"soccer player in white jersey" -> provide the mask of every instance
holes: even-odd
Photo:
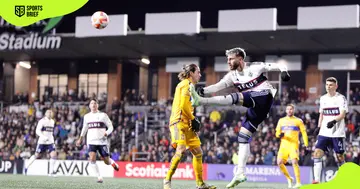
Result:
[[[50,153],[50,176],[55,176],[54,170],[54,166],[57,156],[57,155],[54,142],[54,138],[53,134],[55,122],[52,118],[53,114],[52,110],[48,109],[45,113],[45,117],[39,120],[39,121],[36,128],[36,133],[39,137],[37,144],[36,150],[35,154],[31,156],[24,170],[25,174],[27,174],[29,168],[32,163],[38,158],[41,153],[42,155],[45,151],[46,152]]]
[[[273,99],[275,95],[276,91],[268,81],[265,75],[262,73],[273,70],[281,71],[281,77],[283,81],[290,81],[290,76],[287,71],[287,67],[284,64],[256,62],[244,62],[246,55],[245,51],[241,48],[234,48],[226,51],[227,60],[230,70],[228,74],[224,76],[222,80],[215,84],[204,88],[201,88],[196,92],[193,85],[190,88],[193,106],[204,105],[240,105],[248,108],[245,119],[243,121],[238,137],[239,146],[238,157],[238,168],[233,180],[225,187],[232,188],[242,182],[246,181],[247,179],[245,175],[245,167],[250,151],[249,140],[254,132],[256,131],[259,124],[267,117],[273,103]],[[236,87],[239,92],[230,94],[225,96],[218,96],[206,98],[205,95],[214,93],[229,87]]]
[[[98,183],[102,183],[103,179],[99,171],[98,165],[96,163],[96,158],[97,152],[99,152],[105,164],[110,165],[117,171],[119,170],[119,167],[114,160],[109,157],[109,151],[107,137],[113,132],[113,127],[112,123],[107,114],[98,110],[98,101],[95,99],[91,99],[89,106],[91,111],[84,116],[83,121],[83,126],[80,137],[76,143],[77,146],[81,146],[82,140],[87,132],[87,141],[89,156],[90,165],[98,178]]]
[[[314,155],[314,179],[313,184],[317,184],[321,181],[322,161],[323,153],[329,149],[333,149],[336,155],[338,161],[338,165],[341,166],[345,161],[344,155],[345,149],[345,123],[344,119],[348,110],[348,104],[347,100],[344,95],[337,92],[338,84],[337,79],[333,77],[326,78],[326,88],[327,94],[321,96],[320,101],[319,114],[318,129],[320,129],[316,143]]]

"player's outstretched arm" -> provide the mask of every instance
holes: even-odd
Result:
[[[230,74],[226,74],[228,75],[225,75],[223,79],[222,79],[217,83],[203,88],[199,88],[198,91],[197,91],[200,96],[205,96],[203,95],[215,93],[227,88],[233,86],[233,83],[230,77]]]
[[[290,76],[288,72],[287,66],[283,63],[264,63],[264,67],[266,71],[280,71],[281,73],[281,77],[283,82],[284,81],[286,82],[290,80]]]

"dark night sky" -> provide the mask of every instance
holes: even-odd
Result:
[[[217,20],[218,10],[244,9],[253,8],[267,8],[276,7],[278,11],[278,25],[296,25],[297,21],[297,7],[302,6],[313,6],[336,5],[341,5],[360,4],[360,1],[352,0],[316,0],[312,1],[308,0],[296,1],[283,1],[277,0],[273,1],[261,0],[251,0],[247,1],[241,0],[233,1],[235,0],[217,0],[213,1],[195,0],[172,0],[174,1],[154,0],[149,1],[143,0],[133,0],[129,1],[111,0],[90,0],[86,5],[77,11],[65,17],[63,21],[58,27],[57,32],[60,33],[74,33],[75,16],[90,16],[94,11],[101,10],[109,14],[128,14],[128,22],[131,29],[135,30],[140,27],[144,29],[145,21],[145,13],[177,12],[192,11],[201,11],[201,25],[205,28],[217,28]],[[122,6],[117,6],[118,3]],[[245,18],[250,20],[252,18]]]

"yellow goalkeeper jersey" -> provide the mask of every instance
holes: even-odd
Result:
[[[191,81],[189,79],[185,79],[179,83],[176,88],[172,105],[172,109],[169,124],[170,126],[179,122],[182,122],[188,124],[196,117],[193,114],[194,108],[192,107],[190,99],[191,99],[189,88],[190,88]]]
[[[292,117],[285,116],[287,117],[280,118],[277,125],[276,130],[276,137],[279,138],[281,133],[284,133],[284,137],[282,137],[281,142],[283,144],[294,144],[298,146],[299,142],[299,135],[301,131],[305,147],[306,146],[308,146],[308,137],[306,131],[305,125],[301,119],[295,116],[290,116]]]

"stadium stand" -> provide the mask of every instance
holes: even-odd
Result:
[[[29,104],[29,108],[17,111],[4,108],[0,118],[0,159],[5,160],[27,159],[34,152],[36,145],[35,127],[38,119],[42,117],[46,108],[53,107],[56,120],[56,128],[54,132],[56,139],[56,144],[60,160],[87,159],[86,147],[80,149],[75,146],[75,141],[82,129],[82,117],[88,110],[86,101],[74,102],[66,101],[67,97],[63,96],[62,101]],[[153,120],[145,118],[145,112],[134,112],[125,107],[142,106],[148,104],[143,94],[136,94],[136,90],[126,90],[124,97],[120,102],[116,97],[107,112],[114,125],[114,132],[111,136],[111,156],[114,160],[127,161],[169,162],[175,151],[169,145],[170,139],[168,130],[164,121],[156,122],[161,116],[168,117],[171,104],[171,98],[166,103],[153,105],[147,113],[154,116]],[[204,126],[200,133],[204,154],[203,161],[207,163],[226,164],[236,164],[237,133],[241,125],[241,120],[244,115],[242,110],[218,110],[214,109],[207,114],[200,116]],[[251,145],[252,153],[248,161],[249,164],[262,165],[276,165],[276,157],[280,141],[274,137],[276,124],[279,118],[285,115],[281,108],[276,108],[258,130],[257,134],[252,138]],[[360,150],[359,146],[360,136],[360,113],[354,109],[348,115],[346,119],[347,129],[346,161],[360,164]],[[316,138],[313,134],[317,123],[318,115],[315,111],[301,110],[295,115],[303,119],[309,136],[309,148],[302,147],[300,151],[300,165],[312,166],[312,153],[314,149]],[[306,99],[306,93],[300,93],[303,89],[293,87],[288,92],[284,91],[288,99],[287,103],[293,102],[300,103]],[[143,129],[138,133],[146,140],[141,140],[137,149],[135,143],[135,130],[137,121],[144,124],[145,120],[148,125],[164,125],[158,128],[149,126],[149,130],[145,134]],[[359,90],[355,89],[356,93],[351,93],[351,104],[359,103]],[[336,166],[336,161],[331,152],[326,158],[326,164]],[[187,154],[182,162],[191,162],[191,154]],[[124,141],[131,141],[126,147]],[[277,105],[282,105],[279,99]]]

